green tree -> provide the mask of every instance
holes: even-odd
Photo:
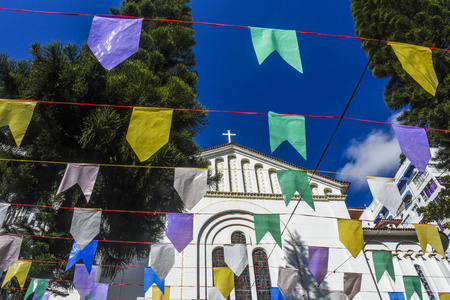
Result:
[[[402,124],[450,130],[450,52],[432,50],[433,63],[439,83],[435,97],[428,93],[404,71],[392,48],[388,44],[375,41],[363,41],[362,46],[371,60],[369,67],[376,78],[390,78],[383,94],[386,105],[393,111],[403,110],[398,119]],[[351,8],[355,22],[355,30],[357,35],[361,37],[393,41],[434,48],[450,49],[450,2],[446,0],[352,0]],[[438,158],[441,162],[441,167],[450,169],[450,137],[448,133],[437,131],[429,131],[428,135],[432,146],[439,147]],[[443,196],[443,201],[448,202],[448,197]],[[442,218],[450,216],[450,214],[438,216]]]
[[[0,134],[0,157],[32,160],[133,165],[164,166],[170,168],[135,168],[101,167],[91,199],[87,204],[79,188],[74,187],[59,195],[55,195],[66,165],[0,161],[0,197],[8,202],[51,205],[54,209],[40,209],[36,217],[48,225],[42,234],[69,238],[72,211],[57,207],[87,207],[117,210],[142,210],[164,212],[182,211],[183,205],[173,188],[173,167],[206,167],[206,163],[192,155],[199,149],[193,139],[208,123],[204,112],[174,111],[169,142],[148,160],[141,164],[125,138],[132,109],[52,104],[38,104],[21,148],[16,148],[9,129]],[[31,59],[20,61],[9,59],[5,53],[0,54],[0,98],[36,99],[49,101],[178,108],[203,109],[196,99],[197,74],[194,69],[195,58],[191,48],[195,45],[194,32],[190,24],[144,21],[139,51],[134,55],[109,72],[103,68],[86,45],[79,47],[73,44],[63,45],[58,42],[43,45],[36,42],[30,46]],[[101,232],[96,239],[152,242],[160,239],[164,225],[164,215],[103,212]],[[125,0],[119,8],[111,8],[112,14],[165,19],[192,20],[187,0]],[[21,258],[66,261],[72,245],[72,241],[26,238],[27,247],[21,250]],[[97,252],[98,263],[110,265],[126,265],[135,257],[147,257],[149,252],[149,245],[110,243],[100,242]],[[34,264],[30,273],[31,278],[38,275],[42,278],[63,278],[71,275],[63,272],[65,265]],[[121,268],[103,268],[103,275],[113,277]],[[66,286],[52,282],[52,289],[64,293]],[[25,230],[17,225],[6,227],[11,231]],[[13,206],[10,215],[18,208]]]

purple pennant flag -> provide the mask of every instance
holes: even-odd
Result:
[[[320,285],[327,274],[328,268],[329,248],[323,247],[315,247],[311,246],[308,247],[309,253],[309,270],[315,277],[318,285]]]
[[[409,126],[400,125],[392,124],[393,128],[396,134],[401,149],[403,153],[422,174],[425,170],[431,157],[430,147],[425,129]]]
[[[96,266],[93,266],[90,274],[88,273],[86,268],[85,265],[81,264],[76,264],[75,266],[75,270],[73,282],[74,285],[80,295],[81,298],[84,299],[86,295],[90,293],[90,291],[94,288],[95,280],[95,276]]]
[[[181,253],[184,249],[193,239],[193,214],[173,213],[166,213],[166,218],[167,224],[165,233],[168,238],[173,244],[177,251]]]
[[[94,286],[89,295],[89,299],[92,300],[106,300],[107,298],[108,291],[109,287],[109,284],[105,283],[95,283]]]
[[[45,291],[44,294],[41,299],[38,299],[36,295],[37,294],[34,294],[32,300],[49,300],[52,293],[51,291]]]
[[[143,19],[116,17],[99,17],[95,16],[92,23],[87,43],[93,53],[105,69],[110,70],[138,51],[142,24]]]

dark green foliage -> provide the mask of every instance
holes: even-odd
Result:
[[[196,98],[197,74],[194,70],[195,60],[192,48],[195,44],[193,28],[188,24],[144,21],[139,52],[109,72],[103,69],[86,45],[79,47],[73,44],[63,45],[58,42],[42,45],[36,42],[30,46],[31,59],[22,61],[11,60],[4,54],[0,54],[0,98],[38,99],[50,101],[179,108],[203,108]],[[193,138],[207,125],[206,114],[201,112],[174,111],[169,143],[163,147],[146,162],[140,163],[125,138],[132,109],[52,104],[38,104],[21,148],[17,149],[9,131],[0,134],[0,157],[53,161],[135,165],[206,167],[206,163],[191,155],[199,149]],[[0,197],[9,202],[53,205],[55,209],[40,210],[39,218],[49,226],[44,235],[69,237],[72,211],[56,207],[87,207],[118,210],[180,211],[184,208],[173,188],[173,169],[160,169],[101,167],[90,203],[87,204],[78,186],[71,188],[59,196],[55,195],[66,165],[0,161]],[[101,233],[96,239],[152,242],[160,238],[164,225],[164,215],[103,212]],[[121,8],[111,8],[113,14],[128,15],[151,18],[191,20],[190,8],[186,6],[187,0],[136,0],[123,2]],[[22,248],[21,257],[25,259],[60,260],[66,261],[72,245],[72,241],[26,238],[27,247]],[[98,253],[102,260],[97,263],[112,265],[126,265],[134,257],[147,257],[149,250],[149,245],[109,243],[99,243]],[[38,275],[44,278],[61,278],[65,266],[34,264],[30,276]],[[103,268],[104,275],[113,277],[119,268]]]
[[[356,23],[355,30],[358,36],[399,42],[434,48],[450,49],[450,2],[446,0],[352,0],[352,12]],[[382,43],[377,47],[378,41],[362,41],[362,48],[366,50],[368,57],[372,58],[370,66],[374,76],[378,78],[390,78],[383,94],[385,102],[390,109],[395,110],[403,109],[399,121],[404,124],[450,130],[450,52],[432,50],[433,62],[437,77],[440,82],[435,96],[430,95],[403,70],[400,63],[389,45]],[[438,157],[442,162],[442,167],[450,170],[450,135],[444,132],[434,131],[429,131],[428,135],[432,146],[440,147]],[[449,217],[450,213],[444,216]]]

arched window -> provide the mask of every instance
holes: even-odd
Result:
[[[250,277],[248,264],[240,276],[235,276],[235,300],[252,300]],[[246,239],[244,233],[239,231],[237,231],[232,233],[231,240],[231,244],[246,244]]]
[[[269,268],[268,264],[268,260],[266,252],[262,249],[255,249],[253,252],[253,263],[254,267],[255,279],[257,294],[257,300],[271,300],[270,290],[271,284]]]
[[[213,268],[218,267],[228,267],[226,263],[224,261],[224,251],[223,247],[218,247],[214,249],[212,253],[212,264]],[[226,298],[229,300],[230,298],[231,297]],[[214,283],[214,279],[213,277],[213,281]]]
[[[422,283],[430,300],[435,300],[436,298],[433,294],[433,293],[429,284],[421,268],[418,264],[414,264],[416,271],[419,276]]]

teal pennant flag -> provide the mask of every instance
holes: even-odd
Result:
[[[283,30],[264,28],[248,27],[250,28],[253,45],[259,64],[262,64],[267,57],[274,51],[276,50],[285,61],[294,68],[301,73],[303,72],[297,38],[295,30]]]
[[[375,270],[377,281],[378,283],[386,270],[395,283],[395,276],[392,257],[392,253],[389,251],[377,250],[373,250],[372,253]]]
[[[257,244],[260,242],[267,232],[271,233],[272,236],[279,246],[282,248],[282,244],[280,226],[280,214],[254,214],[254,221],[256,240]]]
[[[268,115],[269,126],[270,144],[272,154],[276,150],[279,145],[285,141],[288,141],[302,156],[305,160],[307,159],[306,150],[305,118],[301,116],[291,116],[278,114],[274,112],[269,112]]]
[[[298,191],[301,196],[306,203],[315,211],[315,208],[310,186],[307,174],[307,171],[287,170],[277,170],[276,172],[280,186],[286,206],[289,204],[296,191]]]
[[[418,276],[403,276],[404,285],[406,294],[406,299],[409,300],[413,295],[415,291],[419,297],[423,300],[421,284],[420,277]]]
[[[46,290],[50,280],[33,278],[30,283],[29,285],[25,296],[24,299],[27,299],[29,295],[31,295],[34,291],[35,295],[35,299],[41,300]]]

